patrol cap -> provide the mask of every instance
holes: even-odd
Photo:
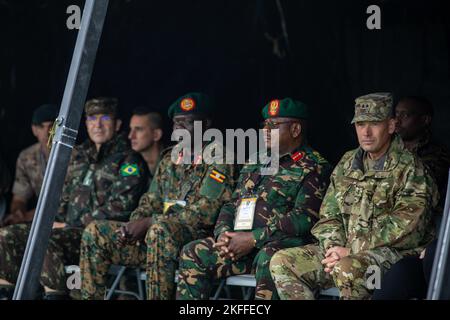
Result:
[[[85,105],[85,110],[86,116],[89,116],[99,114],[109,114],[115,116],[113,117],[117,116],[118,106],[118,100],[117,98],[109,97],[98,97],[100,98],[95,98],[87,101]]]
[[[276,99],[272,100],[267,104],[265,106],[262,111],[262,115],[264,119],[272,118],[277,117],[287,117],[303,119],[308,119],[308,113],[307,106],[303,103],[299,101],[290,98],[286,98],[281,100]]]
[[[34,125],[38,125],[44,122],[50,121],[52,122],[57,118],[59,109],[56,105],[50,104],[44,104],[35,109],[32,116],[32,124]]]
[[[203,93],[193,92],[195,93],[189,93],[179,98],[169,107],[168,111],[168,115],[171,120],[174,116],[182,114],[190,114],[211,115],[214,108],[212,101],[209,96]]]
[[[392,115],[393,99],[393,94],[386,92],[380,93],[373,93],[362,96],[355,99],[355,112],[354,117],[351,123],[366,121],[382,121],[388,118]]]

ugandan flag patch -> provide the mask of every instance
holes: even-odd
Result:
[[[225,175],[216,170],[212,170],[209,176],[212,179],[220,183],[223,183],[226,177]]]
[[[125,177],[128,176],[138,176],[139,174],[139,169],[137,165],[138,164],[125,164],[123,165],[122,165],[120,170],[120,174]]]

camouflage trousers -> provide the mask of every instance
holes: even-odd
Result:
[[[79,251],[82,229],[72,228],[66,228],[64,229],[53,229],[50,237],[46,254],[44,260],[41,275],[40,283],[42,285],[61,292],[67,292],[66,275],[64,265],[77,265],[79,258]],[[29,233],[31,228],[31,224],[18,224],[0,228],[0,278],[12,283],[16,282],[24,253]]]
[[[99,300],[104,299],[106,288],[107,273],[112,264],[145,268],[147,276],[147,299],[152,300],[166,300],[174,298],[175,290],[175,273],[178,266],[179,252],[183,245],[193,240],[193,235],[187,227],[178,223],[160,221],[150,226],[147,232],[144,243],[121,246],[118,242],[118,236],[115,231],[121,226],[122,222],[106,221],[95,221],[88,225],[83,234],[80,254],[81,290],[83,299],[92,299]]]
[[[339,290],[341,299],[369,299],[374,289],[370,287],[374,284],[369,278],[375,270],[379,270],[382,276],[392,265],[398,258],[397,256],[385,257],[379,252],[365,251],[342,258],[334,267],[331,273],[326,273],[321,262],[325,257],[322,249],[316,245],[308,245],[306,246],[286,249],[278,252],[274,255],[270,263],[270,271],[279,295],[281,299],[292,300],[312,300],[319,289],[326,289],[336,286]]]
[[[205,239],[194,241],[185,246],[180,254],[179,280],[177,291],[177,299],[209,299],[214,281],[228,277],[228,276],[255,273],[256,282],[255,299],[262,299],[272,300],[279,299],[269,271],[269,263],[273,255],[280,249],[301,245],[302,241],[299,239],[291,239],[283,241],[274,241],[267,244],[259,251],[254,250],[251,254],[235,262],[229,259],[221,257],[217,248],[213,248],[215,240],[210,237]]]

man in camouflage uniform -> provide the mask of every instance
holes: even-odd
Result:
[[[137,206],[139,198],[147,187],[148,171],[146,164],[140,155],[130,149],[125,136],[117,134],[121,123],[117,116],[117,100],[112,98],[100,98],[88,101],[85,108],[86,114],[86,123],[89,139],[82,144],[74,148],[71,161],[65,181],[60,205],[53,228],[43,265],[41,277],[41,283],[47,292],[46,299],[53,299],[64,298],[67,289],[64,265],[71,264],[78,264],[80,243],[82,232],[85,226],[94,220],[112,219],[122,221],[127,221],[131,213]],[[0,229],[0,279],[5,283],[11,285],[16,281],[30,228],[31,224],[17,224]]]
[[[400,100],[395,109],[396,121],[397,119],[396,131],[401,137],[407,149],[417,155],[428,169],[435,180],[438,187],[439,194],[441,195],[437,209],[440,216],[443,210],[447,186],[448,176],[450,165],[450,152],[447,147],[437,142],[433,139],[431,129],[433,114],[433,108],[431,102],[422,97],[414,96],[408,96]]]
[[[394,134],[396,121],[392,117],[392,96],[387,93],[376,93],[356,98],[354,121],[360,147],[345,154],[332,173],[330,184],[320,210],[320,221],[312,228],[312,233],[319,241],[319,245],[314,244],[280,251],[271,259],[270,269],[281,299],[314,299],[317,289],[335,286],[339,289],[341,299],[366,299],[370,297],[372,283],[367,281],[374,270],[383,273],[402,257],[419,251],[429,240],[431,208],[436,204],[436,186],[419,159],[406,150],[400,138]]]
[[[129,125],[130,129],[128,137],[131,143],[131,146],[133,150],[140,153],[146,162],[150,172],[151,178],[153,177],[160,159],[160,155],[163,148],[162,138],[163,134],[163,122],[162,117],[158,112],[153,112],[148,108],[144,107],[140,107],[133,110]]]
[[[316,151],[307,144],[305,135],[307,112],[306,107],[303,103],[287,98],[269,102],[263,109],[264,124],[266,145],[271,149],[270,129],[279,129],[279,170],[273,175],[263,175],[261,169],[265,167],[262,163],[245,165],[241,172],[236,189],[231,200],[222,207],[214,232],[215,238],[210,237],[205,239],[192,242],[184,247],[181,253],[177,299],[208,299],[215,279],[222,279],[228,276],[255,272],[257,285],[255,294],[257,299],[277,299],[277,293],[269,272],[269,260],[277,250],[302,245],[311,242],[310,229],[318,218],[318,212],[326,187],[331,168],[328,162]],[[247,225],[242,224],[243,206],[253,202],[253,208]]]
[[[191,241],[211,234],[220,208],[224,202],[230,199],[234,183],[235,174],[233,165],[221,164],[206,154],[191,157],[188,149],[178,152],[169,147],[163,154],[149,190],[141,199],[138,208],[133,212],[129,223],[101,222],[93,222],[85,229],[82,240],[80,263],[82,286],[82,298],[87,299],[104,299],[105,284],[109,267],[114,264],[146,268],[147,277],[148,299],[172,299],[174,294],[174,280],[179,252],[183,245]],[[193,92],[180,98],[169,108],[168,116],[173,119],[174,133],[181,129],[190,134],[189,142],[193,142],[194,120],[200,120],[204,128],[210,126],[211,102],[207,95]],[[204,146],[204,151],[212,145]],[[217,149],[222,147],[216,144]]]
[[[16,165],[15,179],[12,191],[13,195],[10,207],[10,213],[3,222],[3,225],[15,224],[20,223],[29,222],[33,219],[36,202],[40,192],[49,155],[49,149],[47,145],[50,130],[58,114],[58,106],[46,104],[41,106],[34,111],[32,118],[32,123],[31,128],[34,136],[37,138],[38,142],[27,148],[20,153]]]
[[[428,169],[437,184],[440,197],[439,202],[434,210],[434,221],[438,230],[444,208],[450,162],[450,153],[448,148],[434,140],[431,133],[431,127],[433,115],[433,108],[431,103],[428,99],[418,96],[408,96],[401,99],[396,106],[395,113],[397,122],[396,132],[401,136],[406,148],[417,155]],[[407,257],[396,263],[383,278],[379,289],[375,290],[372,299],[377,300],[391,300],[422,299],[426,297],[432,267],[434,260],[434,254],[437,241],[433,241],[420,255]]]

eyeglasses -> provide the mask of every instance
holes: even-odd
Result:
[[[86,117],[87,121],[91,122],[93,121],[97,121],[95,120],[100,119],[102,121],[108,121],[112,120],[112,117],[109,115],[91,115],[93,116],[88,116]]]
[[[270,129],[274,129],[278,128],[281,124],[295,123],[299,123],[298,122],[293,120],[283,121],[277,122],[269,120],[270,121],[265,121],[260,123],[260,127],[263,128],[267,127]]]

